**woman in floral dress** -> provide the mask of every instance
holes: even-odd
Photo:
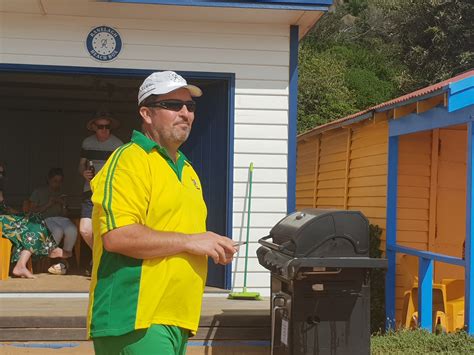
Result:
[[[48,256],[52,258],[62,257],[63,253],[62,249],[58,247],[40,214],[28,213],[30,214],[21,213],[17,213],[5,204],[3,196],[3,185],[5,173],[5,165],[0,162],[0,225],[3,238],[9,239],[14,247],[11,262],[17,262],[12,272],[16,277],[35,278],[31,272],[27,269],[27,263],[31,256]]]

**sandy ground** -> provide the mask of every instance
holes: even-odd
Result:
[[[94,354],[92,342],[72,342],[64,343],[56,342],[54,343],[35,343],[31,344],[25,343],[15,343],[15,346],[4,343],[0,344],[0,354],[5,355],[32,354],[38,354],[53,355],[57,354],[61,355],[65,354],[76,355],[83,355]],[[270,350],[269,346],[220,346],[210,347],[189,345],[187,351],[187,355],[236,355],[241,354],[258,355],[269,354]],[[51,345],[57,346],[65,345],[70,347],[56,348],[46,348]],[[25,344],[38,346],[36,348],[30,347],[20,347]],[[74,344],[74,348],[70,346]]]
[[[0,346],[0,354],[4,355],[17,354],[86,354],[94,354],[92,342],[75,342],[59,343],[54,343],[54,344],[58,346],[65,345],[76,345],[78,346],[70,347],[56,348],[38,347],[41,346],[47,346],[53,344],[51,343],[15,343],[14,345],[10,345],[7,343],[2,343]],[[32,347],[20,347],[23,345],[34,345],[39,346],[34,348]]]

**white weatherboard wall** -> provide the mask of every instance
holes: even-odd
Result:
[[[234,191],[233,239],[245,239],[247,216],[243,214],[246,193],[248,165],[251,161],[255,163],[249,253],[249,265],[248,290],[269,294],[270,277],[268,271],[260,266],[256,258],[257,240],[268,233],[271,227],[286,215],[287,181],[289,44],[289,25],[235,23],[158,21],[147,19],[134,19],[111,17],[13,13],[0,12],[0,63],[117,68],[236,73],[235,90]],[[120,32],[123,42],[123,49],[117,59],[110,63],[100,63],[91,59],[85,48],[85,37],[92,28],[100,25],[111,26]],[[233,269],[233,283],[236,290],[240,291],[243,283],[243,247]],[[126,5],[114,4],[115,14],[118,7]]]

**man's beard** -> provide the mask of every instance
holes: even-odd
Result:
[[[172,131],[168,138],[174,142],[176,143],[183,144],[188,138],[190,134],[191,129],[189,126],[188,129],[184,130],[178,129]]]

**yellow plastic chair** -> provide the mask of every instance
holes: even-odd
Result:
[[[445,285],[446,289],[447,318],[448,322],[448,331],[451,332],[464,328],[464,301],[465,284],[464,280],[460,279],[443,279],[441,283]]]
[[[418,327],[418,284],[416,281],[410,290],[404,293],[404,302],[402,312],[402,326],[411,329]],[[439,321],[442,327],[447,330],[449,329],[448,324],[446,294],[446,285],[440,284],[433,284],[433,304],[432,308],[433,330],[438,322]]]
[[[464,327],[464,280],[456,279],[443,279],[441,284],[433,284],[433,327],[436,325],[439,318],[441,326],[449,332],[454,332]],[[418,284],[414,283],[412,289],[404,293],[404,302],[402,312],[402,326],[411,329],[416,328],[418,323]]]
[[[0,280],[2,281],[8,279],[10,268],[10,264],[12,244],[8,239],[2,237],[2,227],[0,223]],[[31,273],[33,273],[32,261],[31,258],[28,261],[27,266]]]
[[[415,308],[412,297],[411,296],[411,291],[409,290],[404,292],[403,304],[402,313],[402,327],[408,329],[413,329],[417,327],[418,321],[417,323],[418,315],[418,314]]]
[[[2,237],[2,230],[0,227],[0,280],[5,280],[8,278],[10,265],[11,249],[12,245],[10,241],[7,239]]]

